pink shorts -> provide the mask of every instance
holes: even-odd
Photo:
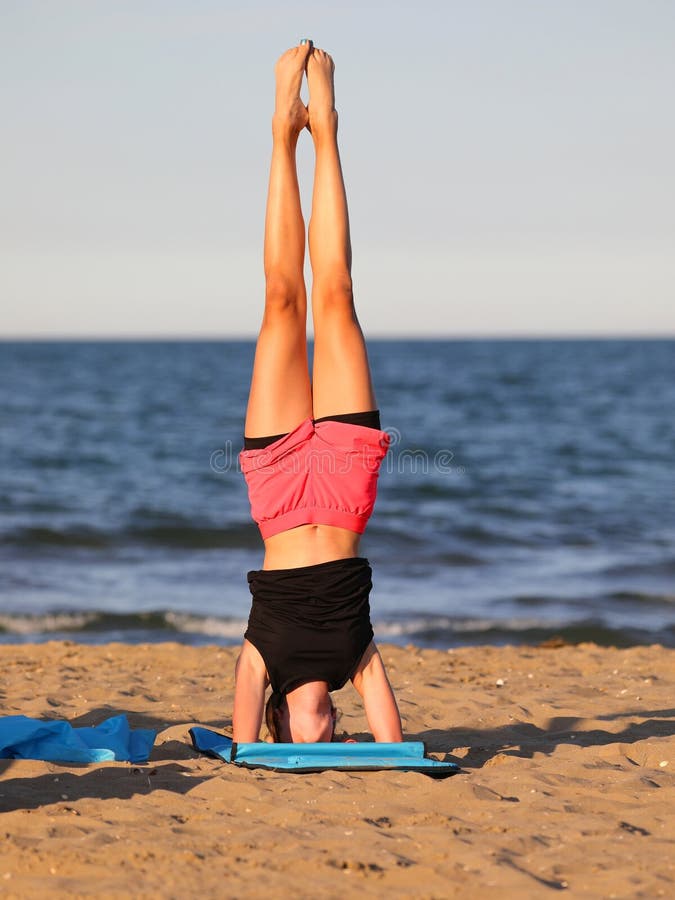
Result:
[[[305,524],[324,524],[363,533],[374,507],[379,469],[389,445],[389,436],[386,432],[363,426],[328,420],[315,423],[308,417],[292,431],[263,449],[243,450],[238,458],[247,483],[252,515],[265,539],[286,530]]]

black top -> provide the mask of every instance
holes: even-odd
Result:
[[[258,649],[265,662],[273,691],[281,695],[307,681],[327,681],[329,690],[339,690],[352,676],[374,635],[370,620],[369,596],[372,585],[372,571],[367,558],[352,557],[299,568],[251,571],[247,575],[253,601],[245,637]]]

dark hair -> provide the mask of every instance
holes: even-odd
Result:
[[[277,692],[273,691],[268,698],[265,708],[265,722],[272,741],[276,743],[280,742],[278,725],[275,713],[281,706],[285,696]]]

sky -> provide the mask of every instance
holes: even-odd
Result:
[[[670,0],[446,0],[442,2],[229,2],[208,0],[0,0],[0,337],[254,337],[263,303],[262,238],[271,138],[274,61],[288,47],[307,36],[334,56],[342,158],[350,209],[356,306],[367,336],[400,336],[675,335],[675,118],[672,113],[675,72],[675,4]],[[313,159],[310,135],[301,135],[298,158],[303,204],[308,215]]]

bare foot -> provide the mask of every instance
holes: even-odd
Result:
[[[337,114],[334,104],[334,63],[332,57],[323,50],[314,47],[307,61],[307,78],[310,98],[308,106],[309,121],[307,126],[315,139],[327,132],[334,133],[337,127]]]
[[[307,58],[312,47],[309,41],[288,50],[280,57],[275,66],[276,90],[275,112],[273,118],[273,129],[297,137],[302,129],[308,124],[308,111],[300,97],[300,91],[302,79],[306,66]]]

